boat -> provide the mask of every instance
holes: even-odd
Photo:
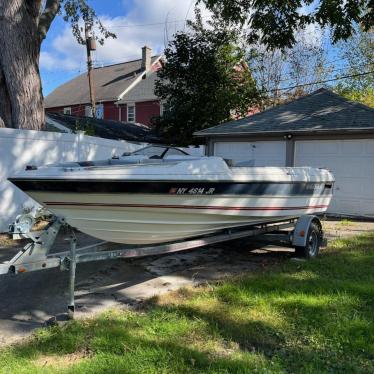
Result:
[[[148,146],[131,154],[127,154],[107,160],[74,162],[36,167],[29,164],[25,170],[8,179],[15,185],[55,215],[64,218],[69,225],[91,236],[110,242],[139,245],[172,242],[214,233],[221,230],[279,221],[308,214],[323,214],[327,209],[332,198],[334,177],[328,170],[308,167],[248,167],[243,163],[239,166],[220,157],[193,156],[178,148],[165,146]]]

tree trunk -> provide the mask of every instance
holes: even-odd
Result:
[[[44,124],[44,115],[43,100],[39,70],[39,61],[41,40],[38,31],[38,24],[39,16],[37,4],[38,0],[0,0],[0,115],[0,122],[4,123],[6,127],[40,130]]]
[[[0,127],[11,127],[12,122],[11,113],[11,106],[7,89],[5,82],[5,77],[0,67]]]

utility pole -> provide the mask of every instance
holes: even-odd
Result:
[[[93,66],[91,52],[92,51],[96,50],[96,44],[95,40],[92,36],[91,31],[91,25],[86,22],[85,25],[85,35],[87,54],[87,62],[88,74],[89,88],[91,107],[92,115],[95,119],[96,117],[96,108],[94,88],[93,77]]]

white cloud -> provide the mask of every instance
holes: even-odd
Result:
[[[162,53],[167,40],[171,38],[173,33],[184,28],[186,17],[191,18],[194,14],[194,0],[134,0],[132,7],[126,15],[112,18],[105,16],[100,17],[101,21],[108,29],[116,34],[117,39],[106,39],[104,46],[97,45],[97,50],[94,54],[96,65],[115,63],[128,60],[140,58],[142,46],[147,45],[151,47],[155,53]],[[78,44],[74,38],[68,25],[59,34],[52,42],[52,47],[42,52],[41,57],[41,67],[49,71],[84,69],[85,65],[85,47]],[[202,12],[204,18],[209,14],[204,8]]]

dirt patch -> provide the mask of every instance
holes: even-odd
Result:
[[[322,221],[325,236],[330,240],[337,239],[345,237],[350,237],[364,233],[374,231],[374,222],[366,221],[356,221],[348,219],[344,219],[340,220],[336,219],[330,219]]]
[[[71,366],[84,359],[90,358],[93,354],[89,351],[85,350],[84,351],[80,351],[69,354],[61,355],[44,355],[37,358],[33,363],[37,368],[41,368],[50,366],[54,367],[65,368]]]
[[[7,247],[14,246],[14,242],[10,237],[9,235],[5,234],[0,234],[0,248],[3,247]]]

